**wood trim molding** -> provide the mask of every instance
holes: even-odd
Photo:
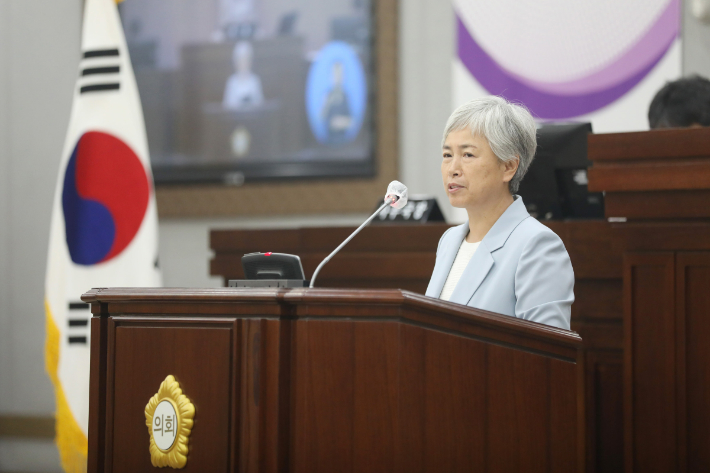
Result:
[[[20,438],[43,439],[53,439],[55,436],[55,419],[52,417],[3,415],[0,418],[0,438]]]
[[[375,132],[376,148],[376,174],[374,178],[338,178],[292,182],[262,183],[248,183],[240,187],[232,187],[220,185],[160,186],[156,188],[157,205],[160,218],[238,216],[268,216],[302,214],[355,213],[370,211],[385,190],[390,181],[397,178],[398,142],[398,17],[397,0],[380,0],[374,3],[375,13],[375,84],[373,88],[376,94]],[[347,195],[348,199],[332,199],[333,195]]]
[[[697,157],[707,157],[709,150],[710,129],[703,127],[658,129],[652,131],[593,134],[588,135],[588,158],[594,162],[643,161],[658,159],[672,162],[676,160]]]

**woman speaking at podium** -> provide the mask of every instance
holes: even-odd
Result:
[[[573,269],[567,252],[560,238],[548,228],[529,215],[521,197],[514,195],[533,158],[536,148],[536,125],[532,116],[523,106],[511,103],[500,97],[492,96],[471,101],[457,108],[449,118],[444,131],[441,166],[443,183],[451,204],[468,212],[468,222],[445,231],[439,242],[434,270],[426,292],[428,296],[569,330],[574,281]]]

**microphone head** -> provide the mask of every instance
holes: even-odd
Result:
[[[406,186],[402,183],[395,180],[390,183],[388,187],[387,192],[385,196],[385,200],[393,196],[396,200],[390,204],[393,208],[399,209],[403,208],[407,204],[408,198],[408,190]]]

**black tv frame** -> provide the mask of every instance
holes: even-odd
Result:
[[[374,157],[374,143],[372,143],[368,161],[354,163],[324,160],[298,163],[290,162],[271,161],[267,164],[245,163],[236,163],[232,165],[187,165],[183,166],[175,165],[151,165],[155,185],[217,184],[232,185],[241,185],[247,182],[279,181],[312,179],[372,177],[376,174],[376,165]]]

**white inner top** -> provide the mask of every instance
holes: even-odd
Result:
[[[449,301],[452,294],[465,269],[480,243],[481,242],[469,243],[464,239],[459,249],[456,257],[453,263],[441,293],[440,299]]]

